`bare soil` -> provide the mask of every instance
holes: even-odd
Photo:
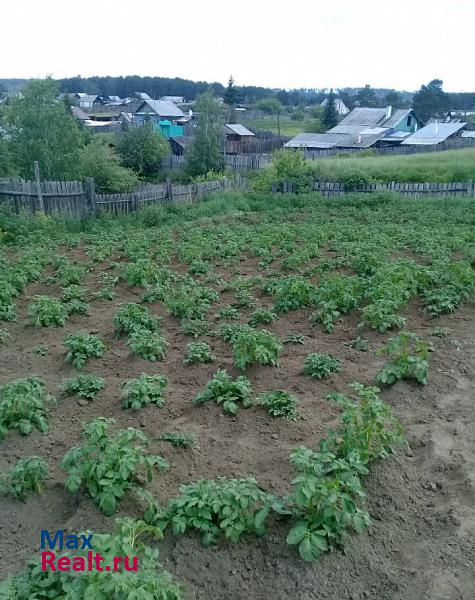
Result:
[[[230,418],[217,405],[192,406],[192,400],[219,367],[236,375],[229,345],[217,338],[208,338],[218,361],[211,365],[183,365],[185,347],[192,339],[180,333],[178,320],[168,316],[158,302],[149,306],[153,313],[163,316],[163,327],[170,345],[165,363],[152,363],[130,356],[123,340],[114,340],[112,318],[121,302],[139,301],[142,291],[118,286],[119,296],[111,302],[94,302],[89,317],[73,316],[63,328],[37,328],[28,323],[27,310],[30,297],[38,293],[60,296],[59,288],[32,283],[18,303],[19,322],[6,326],[13,336],[8,345],[0,348],[0,384],[26,375],[38,375],[60,402],[51,409],[50,432],[22,437],[12,431],[1,444],[0,469],[4,469],[21,458],[34,454],[46,457],[51,469],[45,494],[28,498],[26,504],[0,498],[0,577],[21,570],[27,558],[39,549],[39,529],[54,529],[106,531],[113,525],[86,496],[68,494],[63,487],[65,475],[58,466],[66,451],[80,440],[81,424],[97,416],[115,417],[119,426],[139,427],[152,439],[166,431],[194,434],[197,442],[191,450],[177,449],[163,442],[152,447],[171,461],[171,470],[157,477],[150,488],[162,501],[178,494],[179,485],[203,477],[255,475],[264,488],[280,493],[288,492],[293,474],[287,458],[292,448],[302,444],[313,446],[336,421],[339,408],[323,398],[330,391],[348,392],[348,384],[356,380],[370,385],[382,361],[375,353],[387,337],[368,330],[358,333],[370,341],[371,352],[361,352],[344,345],[356,335],[357,314],[347,316],[331,336],[308,324],[309,309],[292,312],[267,327],[283,337],[292,332],[307,335],[304,345],[285,345],[281,368],[253,367],[246,372],[256,393],[277,387],[297,394],[302,419],[296,422],[273,419],[257,405]],[[197,536],[166,537],[161,549],[162,563],[186,585],[186,600],[282,600],[286,599],[313,600],[472,600],[475,596],[475,385],[475,323],[473,302],[455,314],[429,322],[414,303],[407,312],[409,329],[434,343],[428,386],[399,383],[383,392],[383,398],[390,403],[405,427],[409,445],[384,463],[376,464],[366,482],[368,506],[374,522],[364,535],[350,537],[343,551],[330,553],[314,564],[305,564],[285,541],[287,524],[272,522],[264,539],[246,538],[239,544],[220,542],[217,548],[203,548]],[[77,372],[64,362],[63,337],[79,329],[94,333],[109,345],[105,358],[90,360],[84,371],[106,377],[107,386],[92,403],[78,402],[76,398],[60,398],[59,385]],[[165,408],[149,407],[138,412],[121,410],[121,382],[142,372],[165,374],[169,379]],[[329,352],[343,361],[343,371],[323,381],[312,381],[301,373],[304,356],[310,352]],[[141,508],[132,497],[125,500],[118,515],[140,515]],[[450,328],[446,338],[429,337],[435,326]],[[40,343],[49,348],[47,356],[37,356],[32,349]],[[97,289],[94,272],[85,284],[91,290]],[[253,264],[241,264],[241,273],[252,272]],[[230,301],[231,295],[221,294],[220,306]],[[270,299],[259,298],[261,307]]]

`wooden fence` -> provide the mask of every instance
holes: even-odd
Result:
[[[141,207],[152,204],[185,203],[196,202],[211,193],[222,190],[233,190],[250,191],[249,181],[237,174],[234,181],[228,179],[185,185],[175,185],[170,182],[155,185],[142,183],[132,192],[121,194],[96,194],[93,179],[88,179],[84,184],[76,181],[69,182],[27,181],[16,179],[0,180],[0,206],[7,206],[17,213],[23,210],[32,213],[39,211],[48,214],[60,214],[70,218],[83,219],[100,212],[104,212],[115,215],[132,212]],[[382,184],[367,184],[351,188],[340,182],[322,181],[314,181],[312,189],[326,197],[339,196],[349,193],[369,193],[389,191],[415,198],[426,196],[442,196],[475,197],[475,186],[473,181],[453,183],[405,183],[393,182]],[[292,193],[298,190],[292,181],[273,186],[274,193]]]
[[[405,183],[395,182],[372,184],[366,184],[354,187],[351,187],[339,182],[323,181],[314,181],[312,189],[326,197],[339,196],[349,193],[372,193],[384,191],[388,191],[415,198],[419,198],[425,196],[446,196],[475,197],[475,185],[473,181],[448,183]],[[290,182],[278,185],[274,185],[273,191],[283,193],[293,193],[296,189],[295,183]]]
[[[32,213],[39,211],[48,214],[59,214],[72,218],[83,219],[99,212],[107,212],[115,215],[134,211],[143,206],[155,204],[197,202],[210,193],[222,190],[237,189],[244,190],[248,189],[247,181],[237,176],[234,182],[228,179],[185,185],[175,185],[170,182],[155,185],[151,184],[140,184],[133,192],[120,194],[96,194],[93,179],[87,179],[85,183],[74,181],[69,182],[27,181],[16,179],[0,180],[0,206],[7,206],[17,213],[23,210]]]
[[[224,155],[224,163],[226,168],[234,172],[240,172],[250,170],[259,169],[265,166],[271,162],[272,158],[270,154],[248,153],[250,154],[228,154]],[[167,169],[180,169],[184,167],[185,163],[185,156],[169,155],[162,160],[162,168]]]

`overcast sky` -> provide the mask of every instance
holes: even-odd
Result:
[[[0,8],[0,77],[41,77],[50,74],[58,78],[77,75],[151,75],[226,82],[231,72],[237,84],[287,88],[361,86],[367,83],[374,87],[392,87],[411,91],[434,78],[442,78],[446,91],[475,91],[475,0],[292,0],[178,0],[92,0],[88,2],[65,0],[2,0]]]

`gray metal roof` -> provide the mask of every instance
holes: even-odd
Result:
[[[456,133],[466,125],[466,123],[429,123],[411,135],[401,143],[404,145],[433,145],[444,141],[448,138]]]
[[[354,125],[377,126],[386,119],[386,108],[370,108],[356,107],[341,121],[340,125]]]
[[[240,124],[226,124],[224,129],[231,130],[226,132],[229,133],[241,136],[254,136],[255,134],[253,133],[248,129],[244,126]]]
[[[147,105],[152,109],[152,111],[156,114],[161,117],[180,117],[182,118],[186,116],[181,109],[177,107],[174,103],[169,101],[153,100],[145,100],[138,108],[135,112],[140,112],[145,103]]]
[[[461,137],[464,138],[475,138],[475,131],[462,131],[461,133]]]
[[[405,119],[412,113],[412,109],[398,109],[393,111],[391,116],[386,120],[382,126],[391,128],[397,126],[401,121]]]
[[[71,111],[74,117],[78,118],[77,119],[85,121],[85,120],[89,120],[90,117],[80,108],[75,106],[71,106]]]
[[[324,134],[310,133],[304,133],[300,134],[285,144],[285,148],[292,148],[325,149],[337,147],[346,148],[368,148],[384,136],[386,130],[382,130],[382,132],[377,134],[357,135],[351,134],[336,133],[328,132]]]

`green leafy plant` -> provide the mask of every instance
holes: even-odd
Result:
[[[215,544],[221,535],[233,542],[238,542],[243,534],[251,534],[262,536],[265,532],[265,523],[274,502],[274,497],[260,488],[254,478],[232,479],[221,477],[214,480],[207,480],[203,479],[180,487],[180,494],[177,498],[170,501],[166,510],[161,513],[155,514],[151,511],[146,515],[149,519],[158,521],[162,526],[171,525],[175,535],[184,534],[189,528],[200,532],[203,545],[207,546]]]
[[[369,341],[359,336],[358,336],[348,342],[345,342],[345,345],[363,352],[367,352],[370,348],[369,343]]]
[[[42,432],[48,431],[48,425],[46,416],[46,404],[53,401],[53,397],[47,394],[43,383],[38,378],[30,377],[15,380],[0,386],[0,440],[4,439],[5,435],[8,430],[17,429],[24,435],[29,435],[35,427]]]
[[[45,327],[56,326],[64,326],[68,315],[68,310],[58,299],[40,295],[34,297],[29,307],[28,312],[33,318],[36,325]]]
[[[435,337],[444,338],[448,336],[450,331],[448,328],[439,327],[436,327],[431,331],[431,335]]]
[[[215,373],[213,377],[206,385],[204,391],[196,395],[194,400],[194,404],[201,404],[207,402],[215,402],[222,405],[224,410],[234,415],[238,412],[240,404],[245,408],[252,406],[251,391],[251,383],[246,377],[242,376],[232,379],[228,374],[226,370],[220,370]]]
[[[283,343],[286,344],[304,344],[306,337],[302,334],[296,333],[292,333],[294,334],[289,334],[284,338]]]
[[[121,306],[114,317],[115,334],[117,338],[125,335],[129,335],[139,330],[147,330],[151,332],[159,331],[161,326],[159,317],[152,317],[147,308],[135,303],[128,303]]]
[[[290,393],[280,390],[273,390],[259,395],[258,400],[259,403],[266,408],[270,415],[274,417],[283,417],[290,420],[297,420],[298,415],[297,408],[297,398]]]
[[[393,338],[390,338],[386,346],[381,349],[381,353],[389,359],[376,375],[376,383],[391,385],[400,379],[414,379],[419,383],[424,385],[427,384],[428,364],[428,359],[430,350],[430,346],[425,342],[412,333],[403,331]]]
[[[63,393],[67,396],[74,396],[74,395],[91,400],[95,399],[97,395],[105,386],[105,380],[101,377],[89,374],[82,374],[76,377],[67,379],[63,387]]]
[[[267,308],[258,308],[250,314],[250,317],[248,322],[251,327],[255,327],[261,324],[269,324],[277,320],[278,317],[276,313],[271,310]]]
[[[163,336],[158,332],[145,329],[136,329],[127,337],[126,345],[131,349],[132,353],[146,360],[153,361],[163,361],[165,358],[168,344]]]
[[[114,557],[123,557],[116,573],[105,570],[91,570],[84,572],[76,572],[72,569],[64,570],[41,570],[39,557],[35,556],[28,563],[25,571],[10,577],[0,584],[0,597],[8,599],[63,598],[70,600],[81,600],[92,595],[103,600],[117,600],[121,598],[131,598],[166,600],[183,600],[182,586],[176,582],[167,571],[163,570],[158,560],[159,554],[158,550],[148,544],[150,539],[162,540],[163,534],[159,529],[138,520],[124,518],[116,520],[114,531],[104,534],[94,533],[94,551],[103,558],[103,565],[114,567]],[[75,557],[81,557],[87,565],[87,550],[78,549],[73,551],[65,550],[61,555],[70,559],[72,565]],[[136,560],[139,566],[137,570],[133,568]],[[83,534],[89,535],[90,531]],[[127,564],[128,570],[123,565]]]
[[[196,338],[202,335],[208,335],[210,331],[210,325],[209,321],[202,319],[182,319],[180,324],[180,328],[182,332],[186,335],[192,336]]]
[[[186,355],[184,361],[186,364],[201,363],[209,363],[213,362],[216,358],[212,353],[209,344],[202,342],[193,342],[186,345]]]
[[[39,344],[33,348],[33,352],[38,356],[46,356],[48,353],[48,348],[43,344]]]
[[[168,384],[168,379],[162,375],[148,375],[143,373],[137,378],[124,381],[122,385],[123,391],[123,409],[129,409],[138,410],[146,406],[153,404],[159,407],[163,407],[165,403],[164,392]]]
[[[56,273],[58,280],[63,286],[67,286],[75,284],[79,284],[81,280],[86,274],[86,269],[77,264],[73,264],[68,261],[64,261],[58,268]]]
[[[92,499],[107,516],[114,513],[126,492],[142,485],[143,481],[140,475],[140,469],[145,469],[148,482],[152,481],[154,468],[166,469],[169,465],[162,457],[149,455],[146,449],[148,440],[144,433],[131,427],[110,432],[110,426],[115,424],[115,420],[100,417],[85,425],[82,433],[83,443],[70,449],[64,457],[61,466],[68,474],[65,484],[67,490],[72,493],[77,493],[82,487]]]
[[[32,492],[37,493],[41,493],[45,480],[48,475],[48,468],[46,463],[41,457],[33,456],[18,461],[9,471],[0,475],[0,494],[23,500]]]
[[[286,313],[312,304],[315,296],[315,287],[303,278],[297,277],[289,277],[279,281],[274,285],[271,286],[269,290],[275,298],[274,308],[277,313]]]
[[[70,335],[65,339],[64,344],[68,350],[65,361],[68,363],[72,363],[75,368],[79,370],[82,369],[88,359],[94,357],[98,358],[103,356],[106,348],[103,342],[94,336],[84,332],[80,332]]]
[[[321,379],[327,377],[332,373],[340,372],[341,368],[341,361],[338,359],[333,357],[329,354],[325,353],[321,354],[315,353],[307,354],[303,367],[303,372],[304,374],[313,378]]]
[[[249,291],[245,290],[239,290],[235,292],[233,306],[239,308],[249,308],[253,307],[257,303],[255,299]]]
[[[278,357],[282,349],[282,345],[274,334],[266,330],[257,330],[247,325],[245,325],[236,330],[236,335],[230,341],[233,347],[233,353],[234,363],[237,368],[244,370],[250,365],[255,364],[278,366]]]
[[[215,315],[215,319],[238,320],[242,317],[242,313],[236,308],[232,306],[226,306],[221,308],[217,311]]]
[[[194,442],[194,437],[190,435],[171,433],[165,433],[157,437],[157,441],[163,441],[171,443],[174,447],[178,447],[189,448],[193,446]]]
[[[360,477],[367,474],[370,461],[386,457],[393,452],[394,446],[405,442],[400,423],[392,415],[390,407],[379,399],[379,388],[367,387],[355,382],[351,387],[357,392],[357,398],[351,398],[339,393],[332,393],[327,396],[342,405],[341,427],[335,431],[330,431],[326,439],[321,440],[319,453],[302,446],[292,452],[290,459],[297,471],[297,476],[293,481],[294,490],[285,500],[287,514],[292,514],[297,521],[288,533],[287,542],[292,545],[297,545],[301,556],[304,560],[311,561],[332,547],[341,545],[347,531],[352,529],[359,533],[369,524],[370,518],[363,505],[365,495]]]
[[[5,345],[11,337],[11,335],[9,331],[5,329],[0,329],[0,345]]]

